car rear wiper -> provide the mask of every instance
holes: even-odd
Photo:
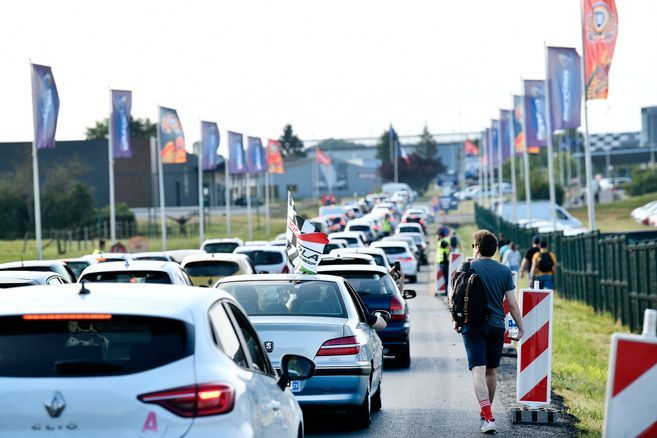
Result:
[[[54,361],[54,367],[57,372],[61,374],[85,374],[108,373],[114,373],[123,371],[125,367],[119,365],[100,360],[92,360],[73,359],[69,360]]]

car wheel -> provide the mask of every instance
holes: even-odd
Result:
[[[409,282],[410,283],[416,283],[417,281],[417,275],[413,275],[415,276],[408,276]]]
[[[352,417],[354,425],[359,428],[368,428],[371,423],[371,402],[369,393],[369,389],[365,395],[363,402],[359,407],[355,408],[352,414]]]
[[[411,364],[410,350],[410,346],[406,346],[404,349],[400,350],[399,354],[396,355],[395,358],[396,365],[401,368],[409,368]]]
[[[379,385],[377,390],[373,396],[371,402],[371,407],[372,411],[377,411],[381,410],[382,406],[381,391],[381,382],[379,382]]]

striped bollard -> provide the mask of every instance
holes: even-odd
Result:
[[[644,325],[642,335],[619,333],[614,333],[611,338],[611,344],[603,436],[607,438],[626,437],[657,437],[657,407],[655,403],[657,390],[657,310],[647,309],[644,316]]]
[[[448,297],[452,292],[451,287],[451,283],[454,273],[456,272],[463,262],[463,254],[456,252],[450,253],[449,272],[446,283]]]
[[[436,263],[435,265],[436,267],[436,289],[435,296],[438,296],[442,294],[446,294],[446,283],[440,264]]]
[[[518,345],[516,399],[518,403],[534,408],[550,404],[551,380],[552,330],[553,302],[553,290],[538,289],[538,282],[534,282],[534,288],[522,289],[520,293],[520,304],[522,319],[525,332]]]

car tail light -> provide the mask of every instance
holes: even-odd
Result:
[[[377,231],[381,229],[382,228],[378,225],[374,225],[373,229],[374,227],[374,231],[375,230]]]
[[[349,336],[330,340],[323,343],[315,356],[327,356],[350,355],[357,355],[360,351],[360,344],[355,336]]]
[[[112,314],[95,314],[66,313],[62,314],[26,314],[21,317],[25,320],[108,320],[112,318]]]
[[[285,265],[282,270],[281,273],[282,273],[286,274],[290,272],[288,265]]]
[[[181,417],[194,417],[216,415],[223,414],[231,411],[234,407],[235,395],[234,390],[231,386],[223,384],[205,384],[201,385],[193,385],[140,395],[136,398],[145,403],[156,404]]]
[[[420,224],[424,224],[424,219],[420,219],[419,222]]]
[[[392,320],[404,320],[406,312],[406,306],[400,298],[396,296],[392,296],[390,303],[390,314]]]
[[[399,261],[402,262],[410,262],[414,259],[411,257],[399,257]]]
[[[345,226],[346,222],[344,220],[340,220],[339,224],[342,226]]]

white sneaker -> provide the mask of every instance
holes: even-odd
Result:
[[[482,433],[490,434],[495,433],[496,433],[496,425],[495,420],[489,420],[491,421],[484,420],[483,424],[480,429]]]

